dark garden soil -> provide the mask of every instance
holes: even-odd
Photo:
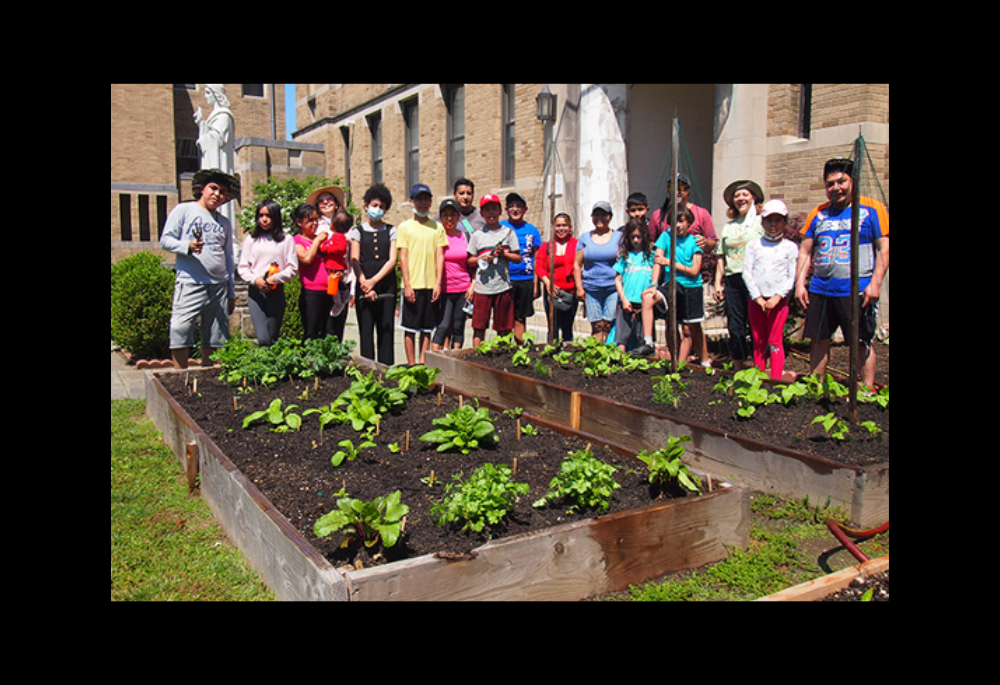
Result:
[[[351,383],[343,377],[321,379],[316,390],[313,381],[280,381],[270,388],[244,394],[216,379],[219,370],[159,375],[160,381],[205,433],[317,550],[335,565],[359,563],[367,565],[434,553],[465,554],[488,540],[487,535],[436,526],[429,513],[430,504],[441,500],[454,473],[468,475],[485,461],[517,467],[513,481],[530,484],[530,493],[521,497],[505,521],[489,530],[493,538],[515,535],[593,516],[595,512],[567,515],[565,506],[532,507],[532,503],[544,496],[568,451],[586,448],[587,442],[540,427],[537,435],[517,437],[516,419],[490,409],[499,439],[498,447],[473,451],[468,455],[436,452],[435,446],[418,441],[420,436],[433,429],[431,421],[458,407],[458,395],[445,394],[440,405],[437,393],[412,396],[405,410],[383,417],[376,447],[362,449],[357,459],[334,467],[330,460],[340,441],[348,438],[357,446],[363,441],[350,425],[328,424],[321,436],[316,415],[305,416],[299,432],[271,433],[264,421],[243,430],[243,418],[267,407],[274,398],[281,398],[283,407],[296,403],[298,413],[332,403]],[[399,489],[409,510],[401,540],[391,549],[340,549],[343,535],[338,532],[326,538],[316,538],[312,528],[317,519],[333,510],[342,488],[347,495],[367,502]],[[631,457],[621,456],[600,445],[591,446],[596,457],[619,467],[614,477],[621,487],[614,492],[609,513],[650,505],[660,493],[650,492],[645,465]],[[421,480],[433,475],[437,481],[431,486]],[[390,444],[399,444],[401,451],[392,454]],[[190,379],[198,377],[196,393]]]
[[[688,365],[682,372],[682,379],[689,383],[676,406],[654,403],[652,399],[654,382],[666,372],[661,369],[616,373],[598,377],[586,375],[575,364],[561,365],[549,358],[541,361],[548,369],[548,375],[538,373],[535,368],[537,348],[530,365],[513,366],[510,353],[472,354],[465,359],[482,365],[610,399],[705,427],[796,450],[843,464],[865,465],[889,462],[889,408],[882,409],[875,403],[858,403],[858,424],[872,420],[883,432],[877,437],[872,437],[866,429],[859,426],[852,427],[848,439],[836,440],[828,435],[820,424],[811,424],[814,417],[832,412],[847,422],[850,415],[848,400],[815,402],[801,397],[787,407],[779,403],[759,406],[751,418],[736,415],[737,400],[714,390],[722,375],[709,375],[696,364]],[[876,343],[878,366],[876,385],[888,385],[888,345]],[[828,371],[849,368],[849,349],[842,345],[833,345]],[[801,356],[789,354],[785,370],[808,374],[808,348]]]

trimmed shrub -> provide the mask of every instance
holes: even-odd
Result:
[[[160,257],[151,252],[140,252],[111,265],[111,338],[122,348],[139,358],[169,358],[169,329],[175,278],[175,271],[161,263]]]

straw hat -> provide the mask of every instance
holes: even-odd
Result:
[[[343,189],[338,186],[330,186],[313,190],[306,199],[306,203],[318,208],[317,199],[322,195],[328,193],[332,194],[337,200],[340,207],[346,209],[346,195]]]

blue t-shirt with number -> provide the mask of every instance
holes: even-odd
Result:
[[[852,206],[838,209],[825,202],[810,213],[801,231],[803,237],[814,239],[813,254],[813,273],[808,292],[837,297],[850,296],[851,266],[851,238]],[[877,239],[888,236],[888,211],[882,203],[862,196],[860,206],[858,258],[859,293],[867,287],[873,274],[876,254],[874,244]]]

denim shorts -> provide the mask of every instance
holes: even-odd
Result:
[[[618,296],[615,286],[600,288],[585,291],[585,305],[588,322],[608,321],[613,323],[616,319]]]

